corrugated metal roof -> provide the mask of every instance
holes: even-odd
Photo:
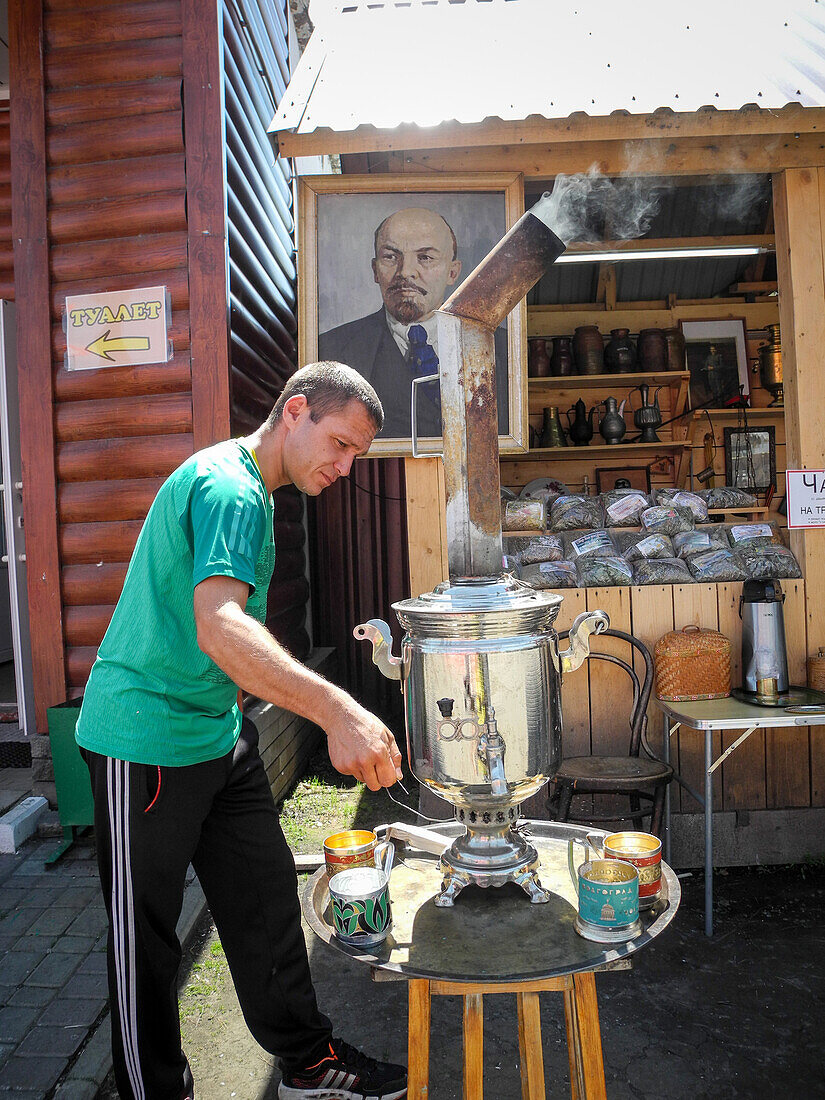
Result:
[[[619,111],[645,116],[665,107],[684,114],[707,106],[734,112],[749,104],[772,110],[793,103],[811,107],[825,106],[825,0],[754,0],[746,5],[724,0],[693,0],[689,5],[658,0],[581,0],[574,4],[545,0],[410,0],[392,3],[313,1],[309,11],[316,27],[270,129],[306,134],[321,128],[343,133],[367,125],[386,130],[409,124],[430,128],[447,121],[476,124],[490,117],[516,121],[535,116],[562,120],[577,112],[600,117]]]

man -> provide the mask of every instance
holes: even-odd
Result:
[[[377,1063],[332,1036],[330,1021],[317,1008],[302,932],[294,863],[281,831],[251,721],[242,718],[236,702],[238,687],[304,716],[325,729],[332,765],[376,790],[400,778],[400,754],[390,731],[352,698],[293,659],[262,626],[274,560],[272,490],[290,483],[313,496],[349,472],[355,457],[366,452],[382,422],[381,402],[361,376],[339,363],[317,363],[295,373],[267,419],[250,437],[224,442],[193,455],[161,486],[139,536],[121,595],[89,679],[77,727],[77,739],[92,775],[99,871],[110,922],[108,956],[114,1063],[119,1093],[128,1100],[180,1100],[194,1096],[191,1073],[181,1047],[176,985],[181,949],[175,933],[189,862],[196,869],[225,950],[245,1018],[257,1042],[281,1059],[283,1078],[278,1096],[394,1100],[406,1095],[406,1072],[399,1066]]]
[[[383,306],[377,312],[330,330],[319,335],[319,356],[344,362],[356,369],[373,385],[384,407],[385,423],[378,437],[407,438],[411,436],[411,384],[413,377],[438,373],[438,352],[435,311],[444,303],[448,289],[456,283],[462,268],[454,232],[443,217],[425,208],[405,208],[389,216],[377,228],[374,237],[373,279],[381,291]],[[441,409],[438,382],[418,386],[418,433],[420,437],[441,436]],[[499,432],[506,433],[508,425],[507,333],[503,328],[495,332],[496,349]]]

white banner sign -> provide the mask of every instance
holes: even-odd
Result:
[[[787,501],[787,519],[789,528],[804,528],[825,527],[825,470],[786,470]]]

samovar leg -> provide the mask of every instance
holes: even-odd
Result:
[[[449,865],[441,865],[444,873],[441,891],[435,898],[435,905],[439,907],[449,907],[453,906],[457,897],[461,891],[473,881],[472,877],[455,869]]]
[[[525,866],[515,873],[512,880],[524,890],[533,904],[539,904],[549,902],[550,892],[544,889],[541,884],[536,871],[529,866]]]

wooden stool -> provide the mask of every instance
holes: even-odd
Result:
[[[523,1100],[546,1100],[540,1016],[539,992],[548,991],[563,992],[572,1100],[606,1100],[606,1093],[594,970],[552,978],[507,983],[467,982],[415,979],[409,980],[408,1059],[408,1100],[428,1100],[430,1039],[431,997],[438,995],[463,996],[463,1100],[483,1100],[483,995],[497,993],[517,994],[519,1044]],[[618,960],[601,969],[630,969],[630,960]]]

